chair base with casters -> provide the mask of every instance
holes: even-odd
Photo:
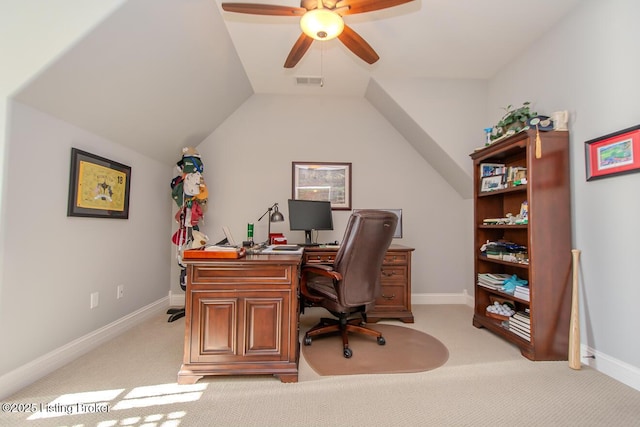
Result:
[[[352,357],[353,353],[349,347],[348,338],[349,333],[356,333],[376,337],[378,345],[385,345],[386,341],[380,332],[369,328],[365,326],[366,322],[366,313],[361,313],[363,319],[357,318],[350,319],[340,313],[333,313],[338,319],[328,318],[321,318],[319,323],[307,331],[304,338],[304,345],[308,346],[312,344],[312,337],[335,333],[339,333],[342,337],[343,349],[343,355],[346,359]]]
[[[170,315],[168,319],[168,322],[172,322],[185,316],[185,308],[170,308],[166,313]]]

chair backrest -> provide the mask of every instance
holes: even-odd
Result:
[[[397,216],[392,212],[376,210],[361,210],[352,214],[348,222],[344,236],[333,265],[334,270],[338,272],[344,277],[337,290],[338,300],[342,306],[349,307],[372,304],[380,291],[380,273],[386,252],[391,243],[398,220]]]

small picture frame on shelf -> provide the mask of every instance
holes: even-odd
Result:
[[[525,201],[521,203],[521,205],[519,215],[520,219],[528,219],[528,201]]]
[[[505,184],[505,174],[497,175],[483,177],[481,181],[481,185],[480,192],[486,192],[493,191],[503,189]]]
[[[488,176],[498,175],[504,173],[505,164],[499,163],[480,163],[480,178]]]

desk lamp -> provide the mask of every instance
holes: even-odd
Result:
[[[268,225],[268,231],[266,243],[267,245],[271,243],[270,240],[270,230],[271,222],[284,222],[284,216],[279,210],[278,203],[274,203],[258,220],[259,222],[265,215],[269,214]]]

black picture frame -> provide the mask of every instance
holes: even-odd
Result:
[[[352,163],[336,162],[300,162],[294,161],[292,164],[292,199],[297,200],[315,200],[330,201],[332,210],[351,210],[351,199]]]
[[[129,219],[129,207],[131,172],[131,167],[76,148],[71,148],[71,158],[69,188],[67,216],[72,217],[89,217],[100,218]]]

